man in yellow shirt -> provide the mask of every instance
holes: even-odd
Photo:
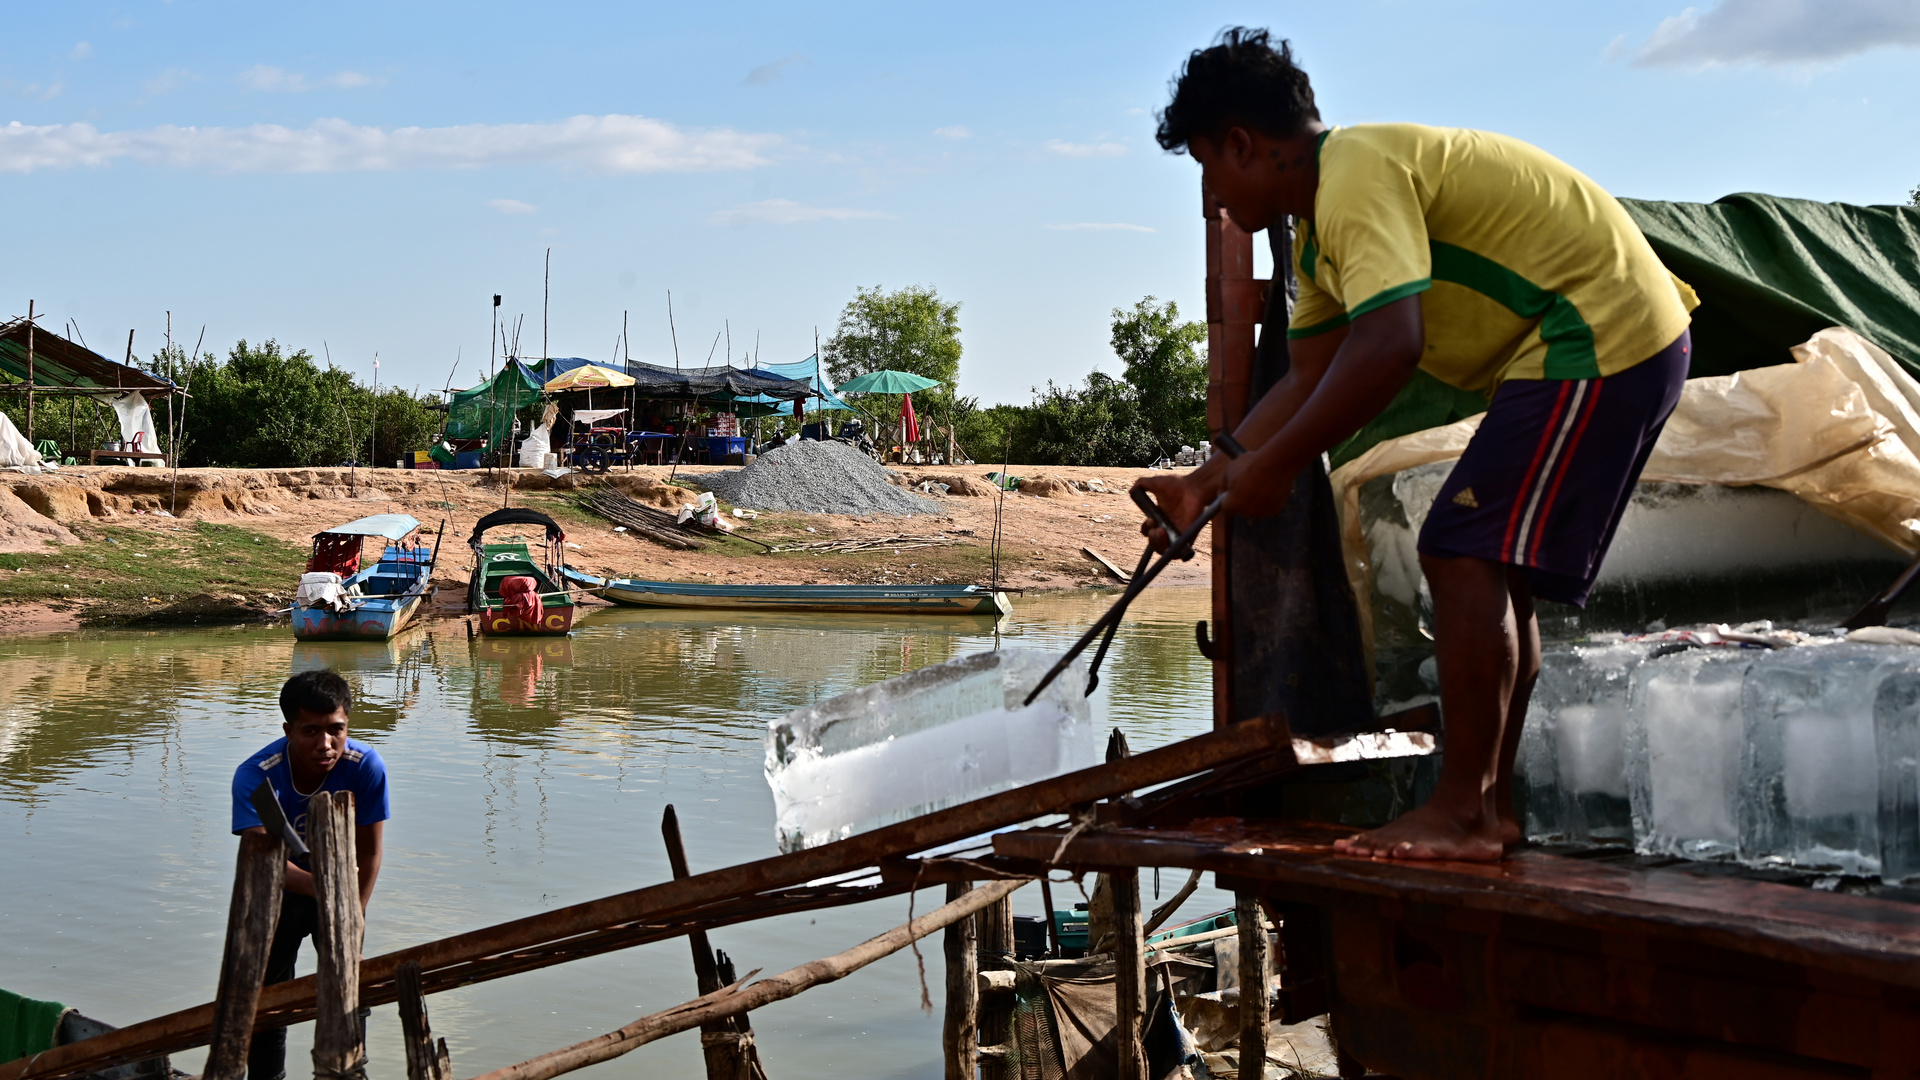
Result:
[[[1418,369],[1490,398],[1489,411],[1425,520],[1418,548],[1431,593],[1446,742],[1441,778],[1429,802],[1394,822],[1335,845],[1374,858],[1497,860],[1520,835],[1512,814],[1511,769],[1541,654],[1533,598],[1583,605],[1624,508],[1687,375],[1692,291],[1668,273],[1616,200],[1579,172],[1529,144],[1483,132],[1398,123],[1330,129],[1320,121],[1308,77],[1266,32],[1241,28],[1191,55],[1160,118],[1159,143],[1198,161],[1207,187],[1239,227],[1253,232],[1297,218],[1294,265],[1300,291],[1288,335],[1289,371],[1233,433],[1250,452],[1231,462],[1221,455],[1191,474],[1140,480],[1182,528],[1223,490],[1226,513],[1262,517],[1283,507],[1297,475],[1381,412]]]

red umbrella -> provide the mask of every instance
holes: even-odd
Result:
[[[902,417],[903,427],[903,443],[913,443],[920,440],[920,434],[910,395],[903,395]]]

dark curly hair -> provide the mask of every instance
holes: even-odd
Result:
[[[351,713],[352,693],[347,681],[333,669],[304,671],[285,681],[279,695],[279,706],[287,723],[298,721],[301,711],[326,716],[338,710]]]
[[[1223,31],[1212,46],[1192,52],[1172,85],[1172,102],[1158,114],[1157,142],[1166,151],[1181,153],[1196,137],[1216,138],[1233,126],[1243,126],[1282,139],[1299,133],[1307,123],[1321,119],[1307,74],[1295,64],[1289,41],[1283,39],[1275,50],[1268,30],[1236,27]]]

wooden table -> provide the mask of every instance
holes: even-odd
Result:
[[[89,451],[89,464],[97,464],[102,457],[128,459],[130,465],[140,459],[154,459],[160,461],[163,467],[172,465],[169,455],[158,452],[98,449]]]
[[[1212,819],[1174,828],[1113,828],[1086,832],[1069,843],[1062,863],[1091,867],[1161,866],[1212,869],[1221,888],[1257,893],[1283,926],[1283,1013],[1289,1023],[1329,1010],[1340,1050],[1373,1070],[1404,1078],[1481,1077],[1920,1077],[1920,899],[1858,896],[1757,879],[1731,866],[1522,850],[1498,865],[1381,862],[1337,855],[1330,844],[1353,829],[1315,823]],[[1057,828],[996,835],[997,854],[1046,861],[1061,842]]]

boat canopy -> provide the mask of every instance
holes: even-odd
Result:
[[[512,524],[527,524],[545,527],[547,541],[557,543],[564,540],[564,532],[552,518],[538,511],[525,508],[504,508],[490,513],[477,522],[469,541],[470,546],[479,548],[483,534],[492,528]]]
[[[396,541],[404,538],[420,528],[420,522],[412,516],[404,514],[379,514],[361,518],[337,527],[326,530],[321,535],[380,537]]]

